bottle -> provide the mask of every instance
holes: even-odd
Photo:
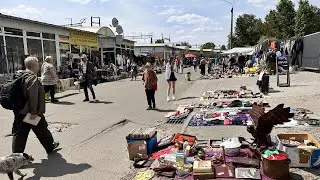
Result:
[[[184,141],[183,146],[183,147],[184,152],[189,144],[187,141]]]

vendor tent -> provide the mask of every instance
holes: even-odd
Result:
[[[304,36],[303,39],[303,43],[304,45],[303,50],[302,63],[302,67],[309,69],[320,69],[320,32],[318,32],[316,33]]]
[[[241,53],[242,54],[249,55],[249,53],[253,53],[254,49],[254,47],[236,47],[234,48],[229,50],[222,53],[223,54],[237,54]]]

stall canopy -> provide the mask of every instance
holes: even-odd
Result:
[[[239,53],[247,55],[252,55],[254,52],[254,47],[235,47],[235,48],[228,50],[222,53],[223,54],[239,54]]]

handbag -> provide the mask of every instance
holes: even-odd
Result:
[[[153,86],[153,88],[156,92],[158,89],[158,87],[156,82]]]

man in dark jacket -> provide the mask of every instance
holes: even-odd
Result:
[[[46,121],[44,116],[45,110],[45,104],[44,89],[40,83],[37,76],[39,69],[38,59],[35,57],[27,57],[24,62],[26,69],[25,71],[19,71],[15,74],[15,78],[23,76],[25,80],[23,85],[23,89],[25,96],[27,99],[25,106],[21,109],[14,112],[14,121],[12,129],[13,140],[12,145],[12,149],[13,153],[23,153],[24,151],[30,130],[31,128],[45,149],[48,154],[52,152],[59,146],[59,142],[54,142],[51,132],[47,129],[48,125]],[[29,112],[31,114],[29,119],[34,120],[39,116],[41,118],[39,122],[36,126],[23,122],[24,119]]]
[[[244,72],[245,60],[246,62],[245,57],[245,56],[241,54],[240,55],[238,58],[239,70],[242,75]]]
[[[92,94],[93,99],[95,100],[96,98],[95,93],[92,86],[94,81],[96,77],[96,71],[94,66],[88,59],[86,55],[82,55],[81,60],[82,58],[82,62],[81,62],[79,67],[80,77],[80,81],[82,81],[84,89],[85,97],[84,103],[85,102],[89,101],[88,88],[89,88]]]

